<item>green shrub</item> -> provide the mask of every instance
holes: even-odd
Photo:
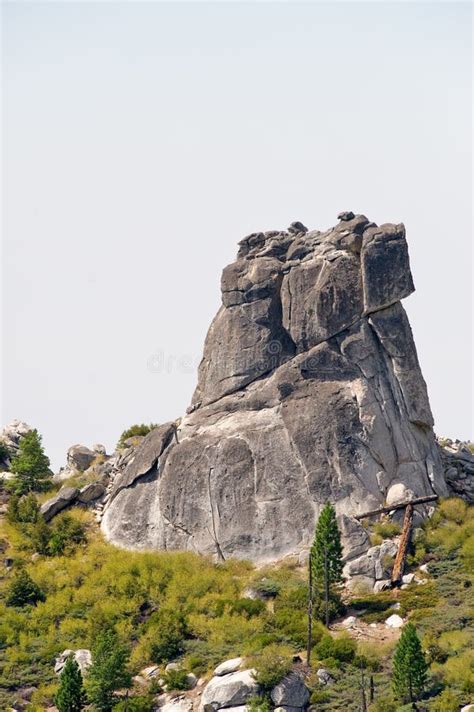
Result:
[[[272,598],[276,597],[279,593],[281,589],[281,584],[277,581],[270,578],[265,577],[255,581],[252,585],[253,590],[260,595],[265,598]]]
[[[429,708],[430,712],[458,712],[460,708],[462,700],[459,694],[449,689],[445,689],[441,694],[436,697],[430,704]]]
[[[255,669],[254,677],[259,686],[266,692],[270,691],[277,684],[288,674],[291,669],[292,663],[292,651],[288,648],[281,645],[273,644],[264,649],[260,654],[251,659],[251,667]]]
[[[153,638],[150,651],[151,659],[154,663],[158,664],[162,662],[171,660],[184,651],[184,641],[187,634],[187,623],[183,614],[179,612],[172,610],[163,609],[154,614],[150,620],[150,627],[153,633]]]
[[[45,598],[43,593],[39,586],[35,583],[26,570],[22,569],[14,577],[7,590],[6,602],[7,606],[19,607],[23,607],[27,605],[34,605]]]
[[[8,505],[7,516],[8,521],[12,523],[34,523],[38,520],[40,508],[34,494],[28,492],[28,494],[21,496],[14,494],[10,497]]]
[[[188,679],[188,672],[184,669],[181,668],[177,669],[172,669],[166,672],[163,677],[167,686],[168,690],[186,690],[190,689],[190,683]]]
[[[269,701],[265,696],[254,695],[247,700],[246,706],[247,712],[270,712],[271,706]]]
[[[351,662],[355,656],[357,648],[357,642],[348,636],[342,636],[335,638],[334,638],[326,634],[315,647],[315,651],[318,657],[322,660],[333,658],[337,661],[342,662]]]
[[[383,540],[392,538],[399,534],[401,530],[400,525],[396,523],[389,520],[383,520],[376,523],[373,528],[373,532],[377,535]]]
[[[263,611],[267,610],[264,602],[258,599],[241,598],[231,603],[231,610],[232,612],[240,615],[244,615],[248,618],[260,615]]]
[[[331,695],[325,690],[314,690],[311,695],[310,700],[311,705],[317,705],[327,703],[331,701]]]
[[[141,423],[143,424],[135,424],[123,431],[118,442],[117,447],[119,449],[125,447],[125,441],[130,438],[137,436],[144,436],[146,435],[158,426],[152,423],[148,424]]]

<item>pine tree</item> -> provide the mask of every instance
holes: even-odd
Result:
[[[25,435],[20,441],[18,452],[12,459],[10,469],[16,476],[13,485],[17,494],[23,494],[33,491],[40,491],[46,488],[48,479],[51,475],[49,458],[45,455],[43,447],[41,443],[41,437],[36,430],[32,430]]]
[[[412,623],[408,623],[403,629],[393,657],[393,667],[392,682],[393,690],[396,696],[403,701],[407,700],[412,703],[420,696],[426,684],[428,667],[425,658],[415,627]]]
[[[8,589],[6,602],[8,606],[22,607],[26,605],[34,605],[39,601],[44,600],[44,595],[39,586],[35,583],[26,570],[22,569],[14,578]]]
[[[131,682],[131,677],[126,668],[129,655],[128,650],[121,644],[115,631],[109,627],[98,633],[92,649],[92,665],[88,672],[86,680],[86,688],[88,700],[101,712],[109,712],[113,707],[115,700],[114,692],[121,687],[128,687]]]
[[[69,656],[61,673],[59,683],[59,688],[54,701],[59,712],[78,712],[82,709],[84,700],[83,683],[81,672],[78,664],[72,655]]]
[[[342,581],[342,548],[339,530],[334,507],[328,502],[322,510],[317,523],[315,536],[310,553],[311,570],[313,585],[313,590],[315,594],[323,597],[324,602],[325,624],[329,625],[331,593],[334,596],[334,585]]]

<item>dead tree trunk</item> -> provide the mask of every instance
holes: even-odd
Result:
[[[416,505],[427,503],[434,501],[438,499],[438,495],[430,495],[388,506],[386,506],[360,514],[354,516],[355,519],[359,520],[371,517],[380,514],[388,513],[394,510],[403,509],[409,505],[415,506]]]
[[[408,547],[410,542],[414,509],[413,504],[408,504],[406,507],[402,531],[399,546],[393,568],[391,580],[393,585],[398,585],[401,581],[403,574]]]

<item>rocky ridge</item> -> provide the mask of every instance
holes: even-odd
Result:
[[[221,286],[223,303],[209,329],[192,404],[178,426],[170,421],[148,433],[126,466],[114,479],[101,522],[106,537],[120,546],[139,549],[190,549],[222,559],[235,556],[263,562],[305,552],[312,538],[317,515],[327,499],[333,502],[339,515],[349,517],[384,504],[391,487],[403,484],[414,497],[447,493],[439,449],[432,430],[433,419],[408,319],[400,301],[413,291],[404,225],[374,225],[365,216],[343,213],[337,226],[325,232],[309,231],[300,223],[293,223],[287,231],[256,232],[240,241],[237,260],[223,270]]]

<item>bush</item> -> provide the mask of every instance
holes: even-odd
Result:
[[[252,585],[253,590],[257,593],[265,598],[272,598],[276,597],[279,593],[281,589],[281,584],[277,581],[270,578],[264,577],[254,582]]]
[[[14,607],[23,607],[27,605],[36,605],[36,603],[45,599],[44,595],[39,586],[33,580],[25,569],[22,569],[13,579],[7,590],[6,605]]]
[[[53,524],[48,526],[42,517],[37,522],[30,530],[31,541],[36,551],[41,554],[47,556],[55,556],[64,554],[73,550],[77,544],[86,542],[86,538],[85,529],[83,525],[69,514],[62,514],[55,518]]]
[[[292,663],[292,651],[288,648],[281,645],[273,644],[264,649],[260,654],[252,658],[251,665],[255,670],[254,677],[259,686],[267,693],[284,678],[288,674],[291,669]]]
[[[125,441],[130,438],[137,436],[144,436],[146,435],[158,426],[152,423],[148,424],[135,424],[131,426],[127,429],[123,431],[118,442],[117,447],[119,449],[125,447]]]
[[[383,540],[392,538],[399,534],[401,530],[399,524],[392,522],[388,520],[383,520],[376,523],[373,528],[373,532],[377,535]]]
[[[348,636],[341,636],[336,639],[326,634],[315,647],[315,651],[318,657],[322,660],[333,658],[337,661],[342,662],[352,662],[355,656],[357,648],[357,642]]]
[[[247,700],[246,706],[247,712],[270,712],[271,706],[267,698],[263,696],[254,695]]]
[[[459,695],[450,689],[446,689],[432,701],[429,708],[430,712],[458,712],[461,705],[461,699]]]
[[[188,679],[188,672],[184,669],[172,669],[167,672],[162,676],[169,691],[170,690],[186,690],[190,689],[190,683]]]
[[[236,614],[243,615],[249,618],[260,615],[263,611],[267,610],[264,602],[258,599],[241,598],[231,603],[231,611]]]
[[[10,497],[8,505],[7,516],[8,521],[12,523],[33,523],[37,521],[39,517],[39,506],[35,496],[31,493],[28,494],[20,497],[20,496],[14,494]]]
[[[151,645],[150,653],[152,661],[157,664],[171,660],[184,651],[184,643],[187,633],[187,623],[183,614],[172,610],[163,609],[153,615],[150,620],[150,627],[152,628],[154,639]]]

